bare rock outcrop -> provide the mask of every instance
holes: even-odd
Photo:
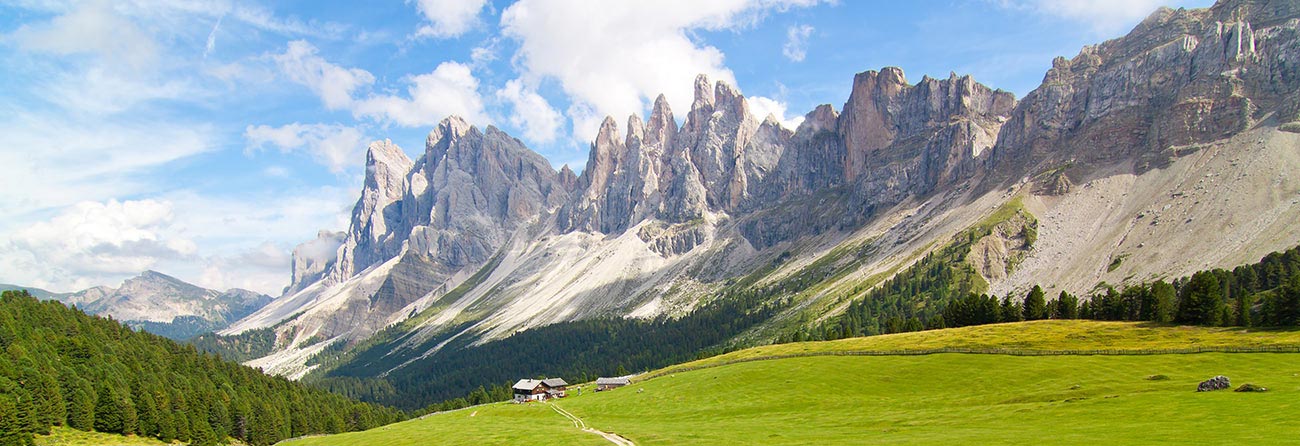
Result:
[[[1002,131],[990,163],[1001,178],[1015,179],[1024,172],[1033,173],[1076,159],[1081,166],[1102,165],[1132,158],[1157,160],[1166,148],[1220,139],[1248,128],[1270,111],[1285,110],[1291,95],[1300,88],[1300,47],[1294,44],[1300,37],[1300,22],[1294,18],[1300,9],[1295,3],[1261,0],[1221,1],[1211,8],[1190,10],[1162,8],[1151,15],[1126,36],[1085,48],[1072,59],[1056,58],[1041,86],[1025,97]]]

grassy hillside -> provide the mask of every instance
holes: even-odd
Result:
[[[919,351],[948,348],[1021,350],[1026,351],[1095,350],[1137,351],[1243,347],[1300,347],[1300,329],[1245,329],[1233,327],[1171,326],[1146,323],[1076,320],[1043,320],[1006,324],[997,324],[843,339],[830,341],[778,344],[751,348],[665,368],[659,373],[763,357],[845,352]]]
[[[1300,422],[1292,416],[1300,405],[1300,353],[1207,353],[1191,354],[1020,356],[946,353],[920,356],[819,356],[743,362],[689,371],[662,370],[662,375],[610,392],[577,394],[556,404],[582,419],[588,427],[621,435],[639,445],[672,444],[1135,444],[1271,444],[1300,432]],[[1300,346],[1300,331],[1265,332],[1080,321],[1047,321],[984,326],[828,342],[793,344],[746,350],[682,366],[697,366],[730,359],[792,353],[958,347],[1012,347],[1022,349],[1082,350],[1105,349],[1128,350],[1183,348],[1190,346]],[[291,441],[290,445],[415,444],[610,444],[599,436],[583,431],[546,405],[495,404],[431,416],[364,432]],[[1230,376],[1235,386],[1248,382],[1270,388],[1267,393],[1193,392],[1197,382],[1219,374]]]

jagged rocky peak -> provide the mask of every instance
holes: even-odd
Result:
[[[837,130],[839,114],[831,104],[823,104],[818,106],[812,111],[806,114],[803,121],[796,130],[796,135],[810,136],[823,132],[833,132]]]
[[[1003,124],[1017,103],[1011,93],[992,89],[976,82],[969,76],[961,76],[951,73],[947,79],[924,78],[916,85],[908,84],[902,69],[887,66],[879,71],[868,71],[855,76],[852,92],[839,119],[838,127],[845,149],[844,173],[846,181],[852,182],[870,175],[885,173],[895,179],[891,193],[924,193],[939,186],[976,175],[980,169],[987,150],[992,147]],[[868,193],[880,193],[879,187],[869,186]],[[868,177],[867,182],[877,181]]]
[[[607,117],[603,120],[596,137],[592,143],[587,164],[580,180],[580,186],[585,190],[585,194],[589,197],[602,193],[609,183],[611,177],[623,158],[625,146],[619,137],[617,124],[612,117]]]
[[[1167,148],[1219,139],[1257,124],[1271,113],[1284,112],[1300,85],[1300,71],[1294,61],[1300,59],[1300,47],[1294,44],[1300,33],[1300,5],[1293,1],[1229,0],[1207,9],[1160,9],[1123,37],[1084,48],[1073,59],[1057,58],[1040,86],[1024,98],[1002,133],[990,163],[999,176],[1009,180],[1022,172],[1034,173],[1073,159],[1085,167],[1134,160],[1139,170],[1165,162]]]
[[[450,115],[442,120],[430,133],[426,139],[425,163],[432,165],[439,162],[453,143],[466,135],[473,127],[461,117],[454,115]]]
[[[559,181],[566,191],[572,191],[576,189],[578,180],[577,176],[573,171],[568,164],[564,164],[561,168],[559,174]]]
[[[678,130],[672,111],[666,98],[662,93],[655,99],[652,111],[646,124],[645,135],[643,139],[646,145],[658,145],[662,147],[670,146],[676,135]]]
[[[332,265],[331,277],[335,280],[345,279],[370,266],[388,259],[400,252],[405,232],[402,211],[402,201],[406,194],[408,185],[406,177],[415,164],[402,149],[388,140],[372,142],[367,148],[364,185],[361,194],[354,208],[347,237],[342,243],[338,261]],[[323,243],[319,237],[317,243]]]

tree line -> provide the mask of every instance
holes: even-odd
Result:
[[[1157,280],[1118,287],[1101,283],[1084,299],[1063,291],[1049,301],[1040,285],[1035,285],[1023,297],[1010,294],[1001,298],[982,293],[950,291],[961,287],[943,286],[944,276],[934,274],[942,265],[927,259],[851,304],[846,312],[818,328],[784,340],[832,339],[879,334],[1040,319],[1086,319],[1120,321],[1142,321],[1213,326],[1300,326],[1300,247],[1266,255],[1257,263],[1239,266],[1231,270],[1220,269],[1204,270],[1173,281]]]
[[[34,445],[33,434],[49,434],[52,426],[65,426],[79,430],[152,437],[167,442],[178,441],[196,445],[224,444],[234,440],[253,445],[268,445],[293,436],[361,430],[402,420],[406,415],[398,410],[353,400],[240,365],[153,334],[138,332],[109,318],[94,317],[54,301],[41,302],[24,291],[5,291],[0,297],[0,446]]]

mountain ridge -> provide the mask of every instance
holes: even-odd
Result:
[[[111,317],[133,327],[178,340],[186,339],[202,333],[224,328],[229,324],[250,314],[272,301],[270,296],[235,287],[223,292],[202,288],[155,270],[146,270],[137,276],[126,279],[118,288],[98,286],[71,293],[54,293],[37,289],[32,295],[44,300],[55,300],[70,306],[74,305],[88,314]],[[17,290],[34,288],[4,285],[0,288]]]
[[[835,312],[894,272],[914,264],[1011,200],[1022,200],[1025,211],[1043,217],[1036,241],[1009,256],[1004,233],[979,246],[987,252],[968,261],[986,288],[1003,294],[1049,277],[1048,290],[1085,291],[1099,281],[1138,279],[1224,265],[1293,246],[1300,237],[1286,222],[1300,216],[1296,201],[1284,198],[1300,190],[1290,173],[1300,171],[1295,136],[1276,128],[1297,118],[1300,9],[1283,2],[1232,0],[1199,10],[1158,10],[1126,36],[1084,48],[1074,59],[1057,58],[1041,86],[1020,100],[959,75],[909,84],[900,68],[858,73],[844,107],[817,106],[794,131],[752,115],[739,89],[698,76],[694,100],[680,127],[666,99],[657,97],[649,116],[632,115],[622,130],[612,116],[603,122],[581,176],[552,169],[545,159],[494,127],[481,130],[451,116],[430,133],[423,157],[413,162],[388,142],[372,144],[367,155],[367,178],[351,224],[328,269],[295,255],[292,292],[221,333],[226,335],[275,326],[283,349],[253,363],[298,378],[316,369],[308,363],[329,346],[355,346],[389,326],[407,330],[392,354],[426,358],[462,335],[481,343],[550,323],[601,317],[674,317],[688,313],[741,279],[757,285],[774,284],[818,262],[852,266],[786,298],[796,300],[748,343]],[[1235,196],[1238,215],[1265,215],[1261,225],[1232,221],[1234,232],[1216,226],[1217,203]],[[1216,250],[1193,262],[1170,261],[1156,248],[1169,242],[1188,252]],[[1182,228],[1205,237],[1178,237]]]

